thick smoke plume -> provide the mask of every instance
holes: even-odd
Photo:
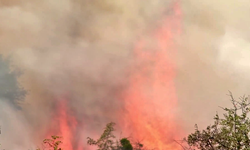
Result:
[[[240,1],[226,0],[219,1],[213,0],[209,1],[197,0],[188,0],[182,2],[184,15],[183,32],[182,37],[179,41],[179,54],[178,61],[179,69],[176,80],[178,92],[180,113],[186,122],[184,126],[188,130],[193,129],[195,123],[199,124],[202,127],[209,124],[216,112],[222,110],[217,106],[231,106],[228,95],[228,90],[234,93],[235,99],[245,94],[249,94],[249,88],[250,84],[247,78],[249,75],[250,50],[248,47],[250,30],[248,26],[249,22],[248,18],[250,3],[249,1],[241,0]]]
[[[127,87],[128,75],[127,68],[134,63],[132,52],[139,37],[146,37],[150,41],[155,41],[148,33],[156,28],[161,23],[160,19],[171,12],[168,7],[171,1],[161,0],[151,0],[147,1],[137,0],[118,1],[108,0],[45,0],[41,1],[27,0],[0,0],[0,53],[4,58],[8,58],[11,69],[23,72],[17,79],[20,86],[28,92],[23,100],[1,96],[0,119],[2,127],[1,144],[5,149],[18,150],[23,149],[34,148],[52,131],[48,131],[54,124],[53,120],[59,119],[55,113],[61,101],[66,101],[70,116],[74,116],[78,123],[77,129],[78,133],[77,138],[85,144],[86,136],[97,136],[106,123],[119,120],[121,116],[118,112],[123,109],[123,102],[119,97],[119,93]],[[182,32],[181,38],[176,41],[178,45],[177,66],[177,76],[176,80],[179,116],[183,122],[182,126],[189,132],[195,123],[207,124],[218,109],[217,105],[228,105],[227,89],[238,95],[248,94],[249,80],[248,81],[250,53],[248,49],[249,35],[248,19],[250,2],[243,0],[236,1],[230,0],[217,1],[213,0],[208,1],[200,0],[187,0],[179,3],[183,11]],[[0,76],[1,82],[7,85],[14,81],[6,80]]]
[[[104,125],[109,122],[119,120],[119,113],[122,108],[123,103],[118,97],[119,91],[126,87],[127,66],[131,63],[132,57],[131,53],[138,36],[144,36],[145,32],[154,27],[154,24],[159,24],[158,20],[167,9],[168,3],[162,0],[140,1],[115,1],[107,0],[101,1],[93,0],[89,1],[69,0],[52,1],[48,0],[42,1],[25,0],[21,1],[1,1],[0,20],[1,18],[0,29],[1,33],[0,40],[0,52],[4,57],[10,59],[12,70],[19,70],[23,73],[18,79],[19,84],[27,91],[25,99],[16,103],[21,106],[21,110],[16,110],[8,103],[0,106],[8,108],[1,118],[12,120],[11,115],[20,115],[14,124],[9,122],[4,125],[2,130],[8,133],[13,133],[5,136],[6,142],[2,143],[5,149],[24,149],[37,145],[48,133],[53,135],[53,131],[48,131],[52,126],[56,126],[54,120],[61,119],[56,115],[58,107],[63,99],[67,98],[66,103],[71,115],[74,116],[78,123],[78,137],[85,143],[87,136],[98,134]],[[10,124],[24,128],[15,136],[11,136],[14,134]]]

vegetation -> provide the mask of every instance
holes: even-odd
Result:
[[[98,150],[111,150],[118,149],[117,144],[115,146],[115,143],[113,139],[116,137],[113,135],[114,127],[115,123],[111,122],[112,123],[107,124],[105,129],[103,133],[99,139],[95,140],[91,139],[93,138],[87,137],[88,141],[86,142],[90,145],[94,145],[98,147]]]
[[[250,150],[250,121],[248,117],[250,109],[250,103],[247,97],[243,96],[238,101],[234,99],[233,95],[230,93],[231,102],[232,102],[234,108],[222,108],[225,112],[221,118],[217,113],[214,118],[214,124],[207,126],[207,128],[203,130],[199,130],[198,126],[196,124],[195,132],[189,135],[183,140],[188,143],[189,147],[182,147],[185,149],[190,149],[195,150],[193,149],[208,150]]]
[[[231,102],[233,107],[231,108],[225,108],[221,107],[225,112],[222,117],[217,114],[215,115],[213,124],[206,127],[206,129],[200,130],[196,124],[195,128],[195,132],[190,134],[183,141],[189,146],[183,146],[183,143],[180,144],[184,150],[238,150],[250,150],[250,121],[249,117],[250,107],[250,103],[247,97],[243,96],[239,100],[235,100],[232,94],[230,93]],[[107,124],[102,134],[99,139],[95,140],[89,137],[87,139],[87,144],[96,146],[98,150],[145,150],[142,144],[138,142],[132,145],[128,138],[124,138],[117,140],[113,133],[114,129],[115,123],[112,122]],[[54,150],[63,150],[59,147],[62,142],[60,141],[58,136],[52,136],[52,139],[44,139],[43,143]]]
[[[95,140],[89,137],[86,139],[88,139],[87,143],[90,145],[94,145],[98,147],[98,149],[96,150],[143,150],[143,145],[140,143],[139,142],[135,143],[134,148],[131,143],[128,139],[129,138],[123,138],[118,141],[119,140],[115,140],[115,137],[113,133],[114,129],[114,127],[115,123],[112,122],[107,124],[105,129],[104,130],[103,134],[101,135],[99,139]]]
[[[120,142],[122,146],[122,148],[120,149],[125,150],[133,150],[133,148],[130,142],[127,138],[124,138],[120,140]]]
[[[43,143],[45,146],[45,147],[55,150],[63,150],[63,149],[59,147],[62,142],[61,140],[60,142],[61,137],[57,136],[51,136],[51,139],[45,139],[43,142]],[[37,150],[41,150],[39,147]]]

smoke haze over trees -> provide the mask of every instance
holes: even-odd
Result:
[[[129,68],[136,63],[139,67],[135,69],[140,70],[144,63],[134,59],[134,48],[138,41],[142,38],[149,43],[150,48],[154,49],[156,41],[152,34],[163,22],[164,18],[173,14],[172,2],[178,2],[182,13],[181,24],[182,32],[178,37],[173,39],[176,46],[176,56],[170,61],[175,65],[176,75],[174,81],[175,89],[178,101],[176,109],[170,111],[177,116],[176,122],[185,133],[193,130],[193,124],[197,123],[201,129],[211,122],[215,111],[220,111],[217,106],[229,106],[230,104],[225,96],[226,90],[231,90],[236,97],[249,92],[250,85],[249,78],[250,73],[249,24],[250,1],[242,0],[237,1],[233,0],[192,0],[182,1],[150,0],[146,1],[136,0],[104,0],[100,1],[96,0],[44,0],[40,1],[28,0],[0,0],[0,53],[1,57],[0,64],[0,123],[2,130],[0,137],[0,142],[4,148],[14,150],[25,150],[35,148],[45,138],[49,138],[53,132],[57,132],[58,120],[64,120],[59,117],[60,112],[60,102],[64,102],[66,115],[66,126],[70,121],[74,135],[73,145],[83,145],[88,148],[86,136],[96,139],[104,126],[111,121],[117,122],[117,131],[122,131],[120,119],[126,111],[122,92],[127,89],[130,73]],[[151,101],[141,101],[146,105],[134,106],[143,110],[140,106],[150,105],[153,100]],[[152,106],[151,111],[153,116],[158,113]],[[151,81],[145,73],[145,80]],[[146,125],[151,126],[149,118]],[[145,83],[145,89],[150,87]]]

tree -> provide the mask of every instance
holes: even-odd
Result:
[[[58,146],[62,143],[62,141],[58,139],[60,139],[63,137],[55,136],[51,136],[51,139],[45,139],[43,142],[44,145],[49,148],[55,150],[64,150]],[[37,150],[41,150],[39,149],[41,148],[37,149]]]
[[[104,130],[104,131],[99,139],[95,140],[89,137],[87,137],[88,141],[86,142],[90,145],[94,145],[98,147],[98,150],[143,150],[143,146],[140,142],[136,142],[134,146],[134,148],[128,138],[123,138],[118,141],[117,139],[116,141],[114,134],[113,134],[115,123],[112,122],[107,124],[105,129]]]
[[[121,145],[122,145],[121,149],[124,150],[133,150],[133,148],[130,142],[127,138],[124,138],[120,140]]]
[[[115,136],[113,135],[114,127],[115,123],[111,122],[106,125],[106,128],[105,128],[103,133],[99,139],[95,140],[89,137],[87,137],[88,141],[86,142],[90,145],[94,145],[98,147],[98,150],[113,150],[118,149],[118,145],[115,145],[115,143],[113,139],[115,139]]]
[[[140,143],[142,142],[136,142],[134,145],[134,150],[147,150],[143,148],[143,144]]]
[[[235,100],[231,92],[230,92],[229,96],[230,96],[233,108],[222,108],[225,112],[221,118],[217,113],[214,118],[214,124],[207,126],[207,128],[201,131],[196,124],[195,128],[195,132],[191,134],[186,138],[184,138],[184,142],[185,140],[190,147],[184,147],[184,149],[189,149],[212,150],[250,150],[250,121],[248,117],[250,109],[250,103],[247,97],[243,96],[239,100]]]

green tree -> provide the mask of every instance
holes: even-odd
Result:
[[[249,107],[250,103],[247,97],[243,96],[239,100],[235,100],[231,92],[230,92],[229,96],[230,96],[233,107],[231,108],[222,108],[225,112],[221,118],[217,113],[214,118],[214,124],[207,126],[207,128],[203,130],[199,130],[198,126],[195,127],[195,132],[189,135],[184,140],[190,147],[182,147],[185,149],[190,149],[195,150],[193,149],[208,150],[250,150],[250,121],[248,117],[250,109]]]
[[[44,139],[43,144],[47,147],[54,150],[63,150],[63,149],[59,147],[62,142],[60,139],[63,137],[57,136],[51,136],[51,139]],[[41,150],[39,147],[37,150]]]
[[[142,142],[136,142],[134,145],[134,150],[147,150],[143,148],[143,144],[140,143]]]
[[[98,150],[114,150],[118,149],[118,145],[114,143],[118,143],[119,142],[114,142],[115,137],[113,133],[114,129],[114,127],[115,123],[111,122],[106,125],[106,128],[105,128],[103,133],[99,139],[95,140],[89,137],[87,137],[87,143],[90,145],[94,145],[98,147]]]
[[[89,137],[86,139],[88,139],[87,142],[89,145],[94,145],[98,147],[98,150],[143,150],[143,146],[140,142],[136,142],[134,146],[134,147],[128,139],[129,138],[123,138],[118,141],[117,139],[116,141],[114,134],[113,134],[115,123],[111,122],[106,125],[106,127],[103,132],[99,139],[95,140]]]
[[[120,140],[121,146],[122,146],[121,149],[124,150],[133,150],[133,147],[130,142],[127,138],[124,138]]]

